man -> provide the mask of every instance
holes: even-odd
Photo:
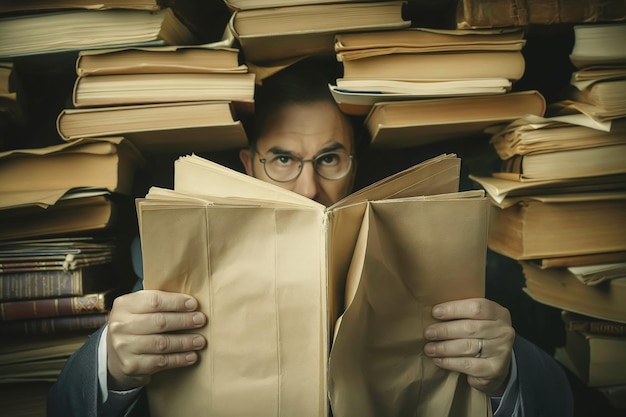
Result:
[[[198,360],[198,352],[211,342],[194,333],[171,333],[180,330],[191,330],[207,325],[207,319],[198,309],[198,301],[184,294],[140,290],[117,298],[111,312],[108,325],[94,335],[69,361],[49,395],[48,416],[92,416],[123,415],[128,411],[136,415],[146,415],[143,388],[156,372],[192,365]],[[331,205],[350,193],[355,179],[357,145],[350,122],[338,109],[328,92],[325,81],[310,73],[303,77],[297,70],[287,70],[267,80],[256,96],[257,109],[249,148],[241,151],[240,158],[248,174],[308,197],[326,205]],[[433,316],[440,321],[428,327],[424,335],[428,342],[423,352],[442,368],[467,374],[469,384],[491,396],[496,416],[572,415],[572,400],[567,381],[560,368],[550,357],[528,342],[515,336],[508,310],[488,299],[471,299],[445,303],[433,307]]]

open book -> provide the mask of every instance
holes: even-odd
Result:
[[[465,377],[439,369],[422,354],[424,327],[433,322],[431,306],[442,301],[483,296],[488,204],[482,191],[458,192],[460,161],[455,155],[440,155],[356,192],[328,208],[292,192],[192,155],[179,158],[175,163],[175,190],[152,188],[146,197],[137,201],[143,255],[145,288],[189,293],[199,300],[201,309],[208,317],[209,325],[199,331],[210,341],[197,366],[155,375],[147,389],[151,410],[155,416],[192,415],[202,410],[203,414],[230,416],[329,416],[329,395],[335,416],[370,415],[383,408],[385,416],[406,415],[407,409],[389,407],[391,395],[411,398],[406,403],[414,412],[431,411],[438,415],[488,415],[489,399],[468,385]],[[387,346],[375,348],[381,362],[392,357],[415,370],[415,380],[408,382],[391,367],[379,371],[365,358],[371,353],[363,338],[376,337]],[[379,300],[366,315],[362,309],[368,299]]]

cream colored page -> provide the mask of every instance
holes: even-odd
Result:
[[[483,296],[487,225],[487,200],[471,192],[463,198],[445,197],[430,200],[426,198],[394,202],[372,202],[366,219],[369,225],[363,225],[349,274],[347,297],[351,303],[342,317],[330,355],[329,392],[334,415],[340,417],[428,415],[447,416],[486,416],[490,414],[489,397],[469,387],[464,376],[439,369],[423,353],[423,329],[434,320],[430,313],[433,305],[442,301]]]
[[[179,191],[218,197],[234,197],[267,200],[299,204],[303,206],[315,207],[323,209],[322,205],[295,193],[266,182],[228,168],[194,155],[180,157],[175,163],[174,190]]]
[[[149,401],[153,415],[165,417],[184,415],[257,416],[326,416],[326,361],[327,357],[325,287],[323,265],[322,212],[312,209],[280,209],[230,205],[212,205],[199,199],[176,199],[169,202],[162,200],[145,200],[139,202],[145,278],[145,287],[188,293],[198,298],[201,310],[207,315],[209,324],[200,331],[209,341],[208,347],[200,353],[200,362],[193,367],[156,374],[148,388]]]

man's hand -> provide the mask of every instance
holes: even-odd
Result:
[[[447,302],[434,306],[432,312],[434,318],[442,321],[426,327],[424,335],[426,339],[431,341],[424,346],[424,353],[433,359],[434,363],[442,368],[467,374],[468,382],[471,386],[492,396],[501,396],[507,384],[515,332],[511,325],[510,313],[507,309],[492,301],[480,298]]]
[[[206,325],[207,317],[197,310],[199,303],[190,295],[152,290],[144,290],[120,296],[115,301],[109,316],[107,339],[107,357],[109,376],[108,380],[109,390],[126,390],[145,385],[149,382],[151,375],[159,371],[187,366],[195,363],[199,357],[197,351],[206,347],[206,341],[202,335],[187,333],[169,333],[175,331],[196,329]]]

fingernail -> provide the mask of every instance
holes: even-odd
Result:
[[[202,314],[198,313],[196,314],[194,314],[192,318],[194,324],[196,325],[200,325],[204,323],[204,319]]]
[[[427,356],[430,356],[435,354],[435,349],[433,345],[431,344],[426,344],[424,347],[424,351]]]
[[[185,307],[190,310],[194,310],[196,307],[196,305],[195,300],[191,299],[189,299],[185,301]]]
[[[425,332],[425,337],[428,339],[435,339],[436,337],[436,332],[434,329],[430,328],[427,328]]]
[[[186,355],[185,358],[186,361],[192,363],[196,361],[197,355],[193,353],[190,353]]]
[[[444,311],[443,307],[438,306],[433,309],[433,316],[437,318],[439,318],[443,317],[444,313]]]
[[[204,341],[202,337],[198,336],[196,337],[194,337],[192,341],[194,347],[201,347],[204,345]]]

